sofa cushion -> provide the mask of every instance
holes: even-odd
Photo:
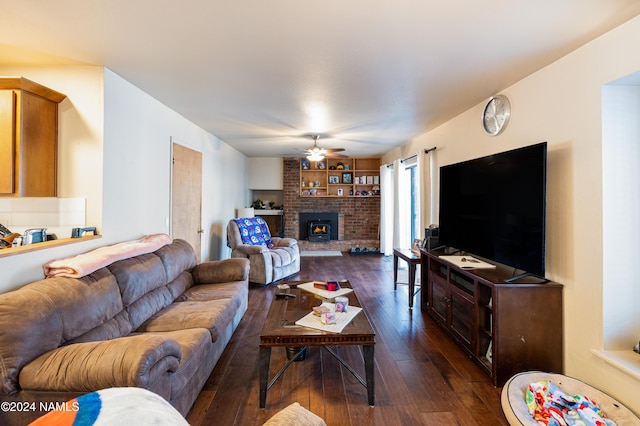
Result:
[[[170,282],[174,280],[182,273],[186,271],[189,272],[196,266],[197,260],[195,252],[192,246],[185,240],[175,239],[172,244],[165,246],[154,252],[160,259],[165,269],[167,282]]]
[[[117,338],[129,335],[133,329],[130,321],[128,312],[123,310],[114,317],[95,328],[73,339],[66,342],[65,344],[70,344],[88,342],[106,340]]]
[[[249,245],[263,245],[270,248],[274,245],[267,225],[263,218],[259,217],[255,217],[251,218],[244,218],[232,219],[237,223],[243,243]]]
[[[277,268],[289,265],[295,261],[297,254],[296,250],[291,247],[283,247],[279,248],[274,248],[270,250],[273,267]]]
[[[189,301],[177,303],[173,303],[150,318],[142,324],[136,331],[143,332],[160,332],[181,330],[193,328],[204,328],[210,331],[212,343],[217,340],[221,332],[225,329],[232,319],[236,311],[233,300],[231,299],[217,299],[219,300]]]
[[[208,284],[196,285],[187,290],[180,296],[176,300],[176,302],[191,301],[199,301],[223,299],[232,299],[236,309],[241,307],[243,303],[248,297],[248,286],[246,281],[236,281],[238,282],[233,282],[218,284]]]
[[[7,393],[12,394],[19,391],[18,375],[23,366],[35,358],[62,345],[113,318],[122,310],[119,290],[115,279],[106,268],[102,268],[89,275],[79,279],[59,277],[38,281],[27,285],[17,290],[0,295],[0,354],[2,385]]]
[[[155,289],[165,285],[168,283],[165,269],[159,257],[152,253],[118,261],[112,264],[107,267],[116,278],[121,292],[123,305],[126,307],[133,303],[144,295]]]

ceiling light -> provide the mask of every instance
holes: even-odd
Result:
[[[307,157],[308,160],[313,161],[320,161],[324,159],[324,156],[319,152],[314,152],[308,156]]]

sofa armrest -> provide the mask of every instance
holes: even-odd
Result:
[[[182,356],[180,345],[173,339],[161,335],[149,334],[141,334],[111,340],[81,343],[59,347],[40,356],[24,366],[20,373],[19,380],[22,390],[51,391],[86,392],[112,387],[134,387],[149,388],[163,375],[176,371]]]
[[[214,261],[204,262],[196,266],[192,272],[195,284],[208,284],[223,283],[237,281],[248,280],[249,274],[249,260],[244,258],[233,258]]]
[[[279,247],[292,247],[298,244],[298,243],[297,239],[284,237],[285,238],[277,237],[273,237],[272,240],[274,244],[274,246]]]
[[[266,246],[262,245],[255,245],[241,244],[234,247],[233,250],[236,251],[240,252],[248,256],[261,253],[266,252],[269,250]]]

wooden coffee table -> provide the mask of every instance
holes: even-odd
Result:
[[[374,356],[375,334],[371,325],[364,311],[360,312],[340,333],[334,333],[312,328],[299,326],[294,323],[310,313],[313,307],[321,305],[321,301],[311,293],[297,287],[297,285],[308,281],[287,282],[291,288],[286,290],[276,289],[276,293],[288,292],[296,297],[275,297],[268,312],[260,337],[259,366],[260,396],[260,407],[265,409],[267,392],[288,367],[300,356],[304,353],[303,348],[310,346],[322,346],[355,376],[367,390],[369,406],[374,406]],[[352,346],[361,345],[363,349],[365,380],[343,359],[328,346]],[[269,371],[271,352],[272,347],[280,347],[301,348],[296,356],[289,360],[275,376],[269,382]],[[349,306],[361,307],[354,291],[345,296],[349,298]],[[350,288],[350,282],[341,280],[339,285],[343,288]]]

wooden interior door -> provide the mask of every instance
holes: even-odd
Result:
[[[179,238],[187,241],[194,247],[199,263],[201,255],[201,238],[203,231],[201,224],[202,187],[202,154],[196,151],[177,144],[172,143],[172,172],[171,205],[171,234],[174,239]]]

